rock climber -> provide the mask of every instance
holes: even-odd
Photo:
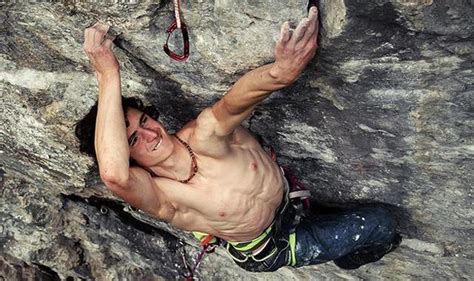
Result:
[[[249,271],[272,271],[287,265],[296,267],[334,260],[339,267],[351,269],[379,259],[393,248],[397,241],[395,222],[391,213],[381,207],[364,207],[325,216],[305,216],[301,203],[307,195],[274,158],[241,123],[250,116],[255,107],[272,93],[291,85],[315,56],[319,26],[317,8],[313,6],[293,31],[287,22],[282,25],[280,38],[274,48],[274,62],[257,68],[242,76],[219,101],[204,110],[175,134],[170,134],[161,122],[156,121],[156,111],[135,98],[122,97],[119,63],[112,49],[113,42],[107,35],[109,26],[97,24],[85,30],[83,47],[94,69],[98,83],[98,102],[76,126],[76,135],[80,142],[80,150],[96,158],[102,181],[111,191],[134,207],[181,229],[218,238],[238,265]]]

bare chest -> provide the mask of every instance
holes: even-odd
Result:
[[[279,168],[259,145],[254,143],[246,143],[244,138],[244,142],[234,142],[229,145],[228,153],[220,157],[213,157],[197,154],[198,172],[191,182],[187,184],[177,184],[166,192],[172,202],[176,207],[176,214],[172,223],[183,229],[203,231],[223,237],[235,238],[231,240],[245,240],[257,235],[270,224],[281,201],[282,195],[282,176]]]

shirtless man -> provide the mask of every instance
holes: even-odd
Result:
[[[318,229],[310,222],[296,230],[296,242],[290,243],[289,232],[276,229],[275,221],[277,217],[289,212],[287,182],[280,168],[249,131],[241,127],[241,122],[249,117],[255,107],[273,92],[291,85],[298,77],[315,55],[317,47],[318,21],[317,7],[312,7],[307,17],[301,21],[292,33],[287,22],[282,25],[280,38],[275,47],[275,61],[251,71],[238,80],[222,99],[210,107],[203,110],[196,119],[191,121],[174,135],[168,133],[162,124],[134,106],[125,105],[121,93],[120,66],[111,48],[113,43],[107,36],[108,26],[96,25],[85,30],[84,48],[94,68],[99,83],[98,106],[90,112],[88,120],[95,119],[95,127],[86,121],[79,122],[76,130],[82,149],[87,141],[84,132],[89,128],[89,136],[93,136],[95,150],[101,178],[109,189],[130,204],[181,229],[211,234],[237,246],[229,250],[237,263],[245,269],[253,271],[272,271],[284,265],[302,265],[319,263],[352,253],[355,249],[366,248],[365,244],[348,247],[338,254],[326,254],[320,241],[307,238]],[[259,236],[261,241],[242,251],[238,247],[239,242],[256,240]],[[393,232],[392,220],[383,225],[390,233],[385,240],[390,240]],[[313,253],[306,252],[308,247],[307,243],[312,243]],[[129,165],[129,157],[136,162],[136,166]],[[313,252],[318,250],[322,255]]]

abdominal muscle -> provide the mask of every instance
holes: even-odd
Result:
[[[231,146],[231,151],[225,157],[217,159],[212,157],[198,156],[199,172],[191,182],[178,189],[183,191],[175,203],[176,212],[171,223],[182,229],[209,233],[228,241],[249,241],[261,234],[272,222],[283,197],[283,178],[279,167],[250,135],[245,131],[240,131]]]

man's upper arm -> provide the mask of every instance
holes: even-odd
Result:
[[[210,110],[214,118],[216,123],[215,127],[216,131],[216,135],[221,136],[225,136],[230,134],[248,117],[249,117],[255,107],[255,106],[248,107],[244,110],[240,111],[233,111],[232,108],[228,104],[225,98],[223,98],[212,106]]]
[[[256,106],[266,98],[274,91],[282,88],[287,85],[283,83],[277,78],[272,76],[270,72],[273,64],[268,64],[257,68],[247,73],[237,81],[227,93],[217,103],[212,106],[212,113],[217,122],[217,135],[230,135],[245,119],[249,117]]]
[[[226,105],[225,100],[221,99],[211,107],[204,109],[199,115],[196,120],[197,124],[197,130],[194,132],[199,136],[206,139],[214,137],[225,137],[233,133],[234,130],[249,116],[253,109],[253,107],[244,112],[240,113],[234,113],[230,111]]]
[[[118,196],[131,205],[144,211],[154,216],[167,221],[171,220],[174,214],[173,208],[169,208],[172,206],[167,199],[165,195],[156,184],[149,172],[139,167],[131,167],[129,170],[129,176],[127,181],[123,183],[118,183],[106,181],[104,180],[105,185]]]

